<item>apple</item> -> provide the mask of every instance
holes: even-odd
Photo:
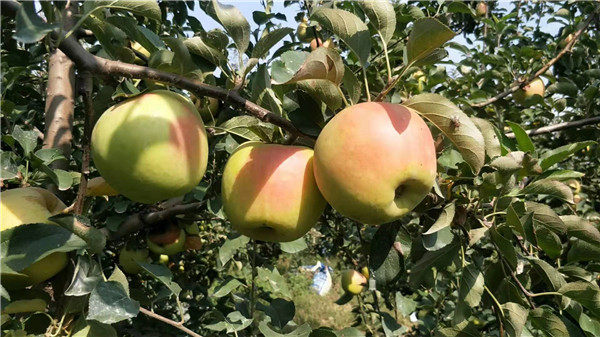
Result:
[[[313,150],[302,146],[292,146],[254,142],[247,142],[239,147],[230,157],[224,169],[222,181],[222,195],[224,211],[235,230],[255,240],[277,242],[287,242],[300,238],[314,226],[324,210],[326,203],[318,189],[312,172],[313,158]]]
[[[341,111],[328,122],[316,140],[313,168],[317,184],[322,194],[332,207],[345,216],[366,224],[382,224],[398,219],[416,207],[430,191],[435,181],[437,165],[434,141],[427,125],[415,111],[401,105],[381,102],[367,102],[354,105]]]
[[[576,179],[570,179],[566,181],[566,184],[573,190],[573,194],[578,194],[581,190],[581,186],[580,182]]]
[[[34,187],[27,187],[7,190],[1,193],[0,202],[0,232],[20,225],[34,223],[47,223],[54,224],[48,218],[59,213],[66,207],[64,203],[53,194],[45,189]],[[67,265],[67,255],[63,252],[54,252],[19,272],[23,276],[5,273],[1,274],[1,281],[3,286],[8,289],[18,289],[40,283],[54,276]]]
[[[143,268],[137,263],[148,262],[149,251],[146,249],[128,249],[127,247],[123,247],[120,251],[119,256],[119,264],[124,272],[132,274],[137,274],[143,271]]]
[[[115,196],[120,193],[113,188],[106,182],[104,178],[100,177],[96,177],[91,179],[87,182],[86,196]]]
[[[309,31],[313,29],[311,27],[309,30],[308,22],[306,18],[304,17],[301,22],[298,26],[296,32],[296,34],[298,38],[301,42],[309,42],[313,39],[314,35],[312,31]]]
[[[560,41],[557,46],[558,46],[559,49],[564,49],[567,45],[568,44],[572,41],[574,37],[572,33],[570,34],[568,34],[567,37]]]
[[[149,233],[147,237],[148,243],[148,247],[153,253],[164,255],[171,255],[176,254],[184,250],[186,235],[185,231],[173,223],[169,223],[166,227],[161,228],[157,231]]]
[[[185,240],[185,244],[184,246],[186,250],[198,250],[202,248],[203,244],[202,240],[199,236],[193,235],[187,235]]]
[[[513,93],[513,97],[517,103],[523,106],[527,107],[535,104],[542,100],[544,96],[545,90],[545,86],[542,80],[538,77],[531,82],[525,86],[519,89]]]
[[[219,100],[215,98],[211,97],[200,97],[193,100],[196,107],[203,121],[207,123],[214,121],[214,120],[218,114],[219,110]]]
[[[363,274],[366,278],[367,279],[371,278],[370,277],[369,271],[368,267],[363,267],[361,270],[361,274]]]
[[[488,11],[488,6],[484,1],[481,1],[477,4],[476,9],[476,15],[482,17],[486,15]]]
[[[342,272],[342,276],[341,283],[342,289],[347,293],[357,295],[363,291],[367,282],[367,278],[359,272],[355,270],[347,270]]]
[[[310,43],[310,47],[313,51],[317,49],[318,47],[325,46],[320,38],[316,39],[313,38]],[[318,40],[318,44],[317,42]]]
[[[196,109],[190,100],[179,94],[164,90],[156,90],[133,98],[109,108],[98,120],[93,130],[91,139],[92,155],[95,165],[108,184],[125,196],[134,201],[150,204],[162,200],[182,195],[190,191],[199,183],[205,172],[208,158],[208,146],[206,132],[204,125]]]

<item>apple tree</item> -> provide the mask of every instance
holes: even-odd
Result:
[[[238,4],[218,1],[2,1],[1,6],[1,284],[1,330],[7,336],[511,336],[600,336],[600,64],[600,6],[597,2],[351,1],[258,1]],[[310,282],[298,268],[320,259],[334,266],[332,296],[319,297],[308,290]],[[333,317],[309,322],[299,312]],[[336,321],[344,309],[350,319]],[[212,19],[220,28],[207,29]]]

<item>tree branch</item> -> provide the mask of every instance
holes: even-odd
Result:
[[[90,152],[91,135],[95,119],[95,115],[92,97],[93,82],[91,75],[88,71],[83,71],[80,75],[80,93],[83,100],[85,113],[84,130],[82,145],[83,155],[82,153],[81,176],[79,186],[74,207],[75,214],[82,214],[83,208],[83,203],[85,198],[87,187],[87,182],[89,174]]]
[[[519,89],[525,86],[544,73],[563,56],[570,51],[573,46],[578,40],[580,36],[589,25],[598,12],[598,6],[590,15],[581,28],[576,31],[573,35],[573,39],[552,59],[532,75],[524,80],[518,80],[512,83],[505,91],[485,101],[477,103],[471,104],[472,107],[483,107],[495,102],[513,93]]]
[[[198,334],[187,328],[180,323],[169,319],[163,316],[157,314],[149,310],[142,307],[139,308],[140,312],[150,317],[158,320],[168,324],[184,332],[190,336],[197,337],[202,337],[202,336]]]
[[[526,132],[529,136],[535,135],[552,132],[558,131],[569,128],[582,126],[589,125],[597,123],[600,123],[600,116],[593,117],[569,122],[565,122],[547,126],[528,130]],[[515,138],[514,133],[509,133],[505,136],[511,138]]]

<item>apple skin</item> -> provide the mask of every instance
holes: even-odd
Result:
[[[367,282],[367,278],[359,272],[355,270],[347,270],[342,272],[342,276],[341,283],[342,289],[347,293],[357,295],[363,291]]]
[[[186,239],[186,234],[185,230],[181,229],[175,224],[170,224],[166,231],[162,233],[152,234],[148,234],[147,238],[148,248],[153,252],[157,254],[164,255],[173,255],[183,251]]]
[[[310,47],[312,51],[316,50],[318,47],[325,46],[320,38],[316,39],[313,38],[310,43]],[[317,42],[318,40],[318,44]]]
[[[323,129],[316,142],[313,168],[317,184],[322,194],[332,207],[345,216],[367,224],[380,224],[390,222],[403,216],[419,204],[432,188],[436,176],[437,162],[434,142],[428,126],[416,112],[401,105],[381,102],[367,102],[354,105],[343,110],[330,120]]]
[[[114,196],[119,195],[119,192],[117,191],[108,184],[104,178],[100,177],[96,177],[91,179],[87,182],[86,196]]]
[[[557,45],[559,49],[564,49],[567,45],[569,43],[573,40],[574,37],[572,33],[570,34],[569,34],[562,40]]]
[[[127,247],[123,247],[120,251],[119,256],[119,264],[124,272],[131,274],[138,274],[144,270],[137,262],[148,262],[149,252],[147,249],[127,249]]]
[[[309,28],[307,22],[308,22],[306,18],[303,18],[301,23],[297,26],[296,34],[298,38],[301,42],[309,42],[313,39],[313,35],[311,31],[309,31]]]
[[[156,90],[133,98],[109,108],[99,119],[93,130],[91,142],[93,159],[98,170],[110,186],[133,201],[150,204],[162,200],[182,195],[190,191],[199,183],[205,172],[208,158],[208,146],[206,132],[204,125],[194,105],[186,98],[176,93],[164,90]]]
[[[46,223],[53,224],[48,218],[59,213],[66,207],[64,203],[53,194],[45,189],[34,187],[27,187],[7,190],[1,193],[0,204],[0,232],[20,225],[34,223]],[[19,289],[45,281],[60,272],[67,264],[67,254],[63,252],[55,252],[34,263],[20,272],[27,276],[19,276],[12,274],[1,274],[2,285],[8,289]]]
[[[313,158],[313,150],[305,147],[247,142],[239,147],[230,157],[225,167],[222,180],[222,194],[224,210],[234,229],[255,240],[277,242],[287,242],[300,238],[314,226],[324,210],[326,203],[318,189],[312,172]]]
[[[545,86],[542,80],[538,77],[531,82],[527,85],[513,93],[513,97],[515,101],[519,104],[523,106],[528,107],[537,103],[544,97],[545,90]]]
[[[488,6],[484,1],[481,1],[477,4],[476,9],[476,15],[482,17],[486,15],[488,11]]]

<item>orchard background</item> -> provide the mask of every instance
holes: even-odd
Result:
[[[234,6],[213,1],[85,1],[19,2],[1,1],[2,132],[1,161],[2,191],[30,186],[48,188],[67,205],[52,221],[61,225],[29,224],[1,231],[2,282],[51,253],[68,252],[68,266],[51,278],[26,290],[2,290],[2,332],[7,336],[256,336],[600,336],[600,165],[597,141],[600,137],[600,4],[596,1],[549,2],[533,1],[502,2],[418,1],[411,2],[261,1],[246,17]],[[411,213],[386,225],[364,225],[343,216],[328,206],[315,227],[298,240],[286,243],[256,242],[233,231],[222,208],[221,177],[228,156],[247,140],[311,146],[328,120],[348,105],[379,100],[410,106],[428,122],[435,140],[438,169],[435,187]],[[209,142],[208,168],[200,184],[183,196],[146,206],[106,191],[90,193],[92,179],[100,176],[90,157],[90,135],[96,119],[110,106],[155,88],[174,90],[213,110],[203,114]],[[120,250],[145,248],[147,234],[175,223],[196,238],[194,248],[169,256],[152,253],[136,273],[124,273],[118,259]],[[311,275],[298,269],[319,260],[333,268],[333,289],[322,298],[310,290]],[[340,271],[368,267],[370,277],[362,292],[353,297],[340,289]],[[525,101],[512,97],[540,77],[547,89]],[[308,19],[302,42],[295,29],[304,17]],[[204,29],[209,16],[221,25],[215,29]],[[310,50],[314,36],[328,45]]]

